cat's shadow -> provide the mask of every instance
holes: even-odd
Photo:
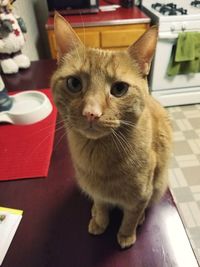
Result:
[[[47,240],[46,247],[47,262],[48,267],[53,267],[57,266],[60,267],[64,266],[75,267],[90,267],[101,266],[103,260],[105,266],[111,266],[108,262],[112,259],[113,253],[118,253],[120,249],[117,243],[116,234],[120,224],[122,215],[118,210],[111,211],[111,221],[109,226],[105,233],[99,236],[94,236],[89,234],[87,229],[90,216],[91,202],[81,193],[77,187],[74,187],[70,195],[67,195],[65,199],[63,198],[53,215],[48,226],[49,235],[49,240]]]

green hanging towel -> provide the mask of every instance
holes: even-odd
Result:
[[[169,63],[167,70],[167,74],[170,76],[174,76],[180,74],[184,74],[195,73],[200,72],[200,33],[198,32],[182,32],[181,34],[180,32],[177,41],[177,43],[173,46],[171,55]]]
[[[175,60],[175,62],[181,62],[190,61],[195,59],[195,45],[193,39],[193,32],[181,32],[178,37],[176,49]]]
[[[167,75],[170,76],[174,76],[178,74],[179,74],[180,70],[180,64],[179,62],[175,62],[176,49],[176,45],[175,43],[172,47],[172,51],[171,54],[170,59],[167,70]]]

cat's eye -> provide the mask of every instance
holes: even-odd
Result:
[[[129,84],[119,81],[121,82],[116,82],[111,86],[111,90],[110,93],[116,97],[121,97],[127,93],[129,86]]]
[[[73,93],[79,93],[82,89],[82,83],[80,79],[78,77],[74,76],[69,76],[68,78],[67,76],[66,83],[67,87],[70,92]]]

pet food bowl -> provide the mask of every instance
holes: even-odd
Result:
[[[13,103],[11,108],[10,109],[6,111],[0,112],[0,122],[5,122],[18,125],[23,125],[32,124],[40,121],[47,117],[51,112],[53,108],[51,103],[47,96],[43,93],[36,91],[28,91],[26,92],[21,92],[11,96]]]

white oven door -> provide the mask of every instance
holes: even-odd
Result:
[[[195,73],[180,75],[172,76],[168,76],[167,73],[167,69],[169,62],[172,50],[172,46],[176,41],[178,37],[178,33],[166,32],[160,32],[155,55],[152,65],[150,76],[150,89],[153,91],[162,90],[166,90],[182,88],[191,88],[191,90],[195,87],[200,86],[200,73]]]

